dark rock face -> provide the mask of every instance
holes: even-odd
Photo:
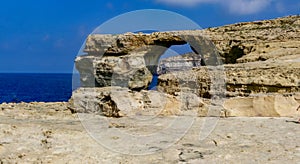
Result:
[[[237,59],[238,59],[244,56],[245,54],[242,48],[241,48],[237,46],[233,46],[230,50],[228,54],[226,52],[225,57],[225,63],[228,64],[233,64],[237,63]]]

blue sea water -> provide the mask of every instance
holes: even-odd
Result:
[[[157,90],[158,77],[157,73],[155,76],[154,74],[151,82],[148,88],[148,90]]]
[[[35,102],[33,101],[42,102],[56,102],[67,101],[71,97],[72,91],[72,74],[43,74],[21,73],[0,73],[0,103],[7,102]]]
[[[55,74],[33,73],[0,73],[0,103],[7,102],[5,103],[14,102],[57,102],[68,101],[72,94],[72,90],[80,86],[79,75],[74,74]],[[151,83],[148,89],[151,90],[156,90],[157,82],[158,75],[154,75]],[[72,77],[73,79],[73,88],[72,87]]]

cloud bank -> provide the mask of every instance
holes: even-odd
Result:
[[[165,4],[178,6],[191,7],[202,4],[212,4],[219,5],[223,7],[229,11],[230,13],[237,14],[242,14],[244,15],[249,14],[253,14],[258,13],[266,8],[271,5],[271,0],[157,0],[158,3],[165,3]]]

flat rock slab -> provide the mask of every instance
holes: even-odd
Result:
[[[163,117],[144,116],[139,118],[132,118],[128,117],[118,118],[107,118],[90,114],[86,114],[82,116],[74,114],[67,110],[65,104],[56,105],[54,104],[41,103],[29,104],[18,104],[0,105],[0,159],[1,163],[32,163],[36,162],[63,163],[207,163],[264,163],[268,162],[279,163],[295,163],[300,161],[300,137],[299,124],[285,121],[298,120],[295,118],[245,118],[241,117],[231,118],[220,118],[198,117],[196,118],[183,116],[177,117],[173,116]],[[96,137],[87,132],[85,128],[86,124],[82,123],[79,119],[85,119],[92,123],[98,120],[105,120],[107,123],[98,125],[105,131],[116,131],[134,136],[143,134],[145,136],[159,133],[163,134],[168,132],[170,136],[177,136],[176,126],[170,130],[166,130],[174,120],[194,120],[186,133],[184,133],[182,138],[164,149],[160,149],[158,145],[145,145],[134,144],[130,145],[131,149],[125,149],[121,147],[117,150],[131,150],[140,148],[142,150],[155,153],[144,155],[138,155],[134,156],[115,152],[113,145],[110,147],[104,147],[102,142],[97,141]],[[203,125],[211,125],[206,130],[213,130],[204,140],[199,140],[200,135],[205,133],[205,129],[203,131]],[[117,145],[122,136],[117,136],[116,133],[109,133],[106,137],[111,139]],[[163,145],[172,141],[161,138],[154,138],[153,143],[159,142]],[[178,129],[185,127],[178,125]],[[126,146],[126,142],[120,143]],[[146,123],[148,120],[153,124]]]

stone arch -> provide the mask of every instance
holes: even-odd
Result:
[[[76,67],[80,74],[82,86],[89,87],[101,87],[110,86],[122,83],[122,87],[128,86],[131,89],[146,89],[149,85],[152,79],[152,74],[156,73],[158,62],[159,59],[170,46],[177,45],[189,44],[195,53],[201,55],[203,60],[203,64],[215,66],[221,64],[221,60],[217,57],[218,53],[211,41],[201,35],[199,31],[180,31],[176,32],[156,32],[149,34],[137,33],[139,34],[129,33],[116,35],[106,34],[107,35],[99,34],[95,34],[91,35],[87,38],[84,50],[87,54],[82,56],[78,56],[75,62]],[[139,76],[135,76],[136,72],[144,72]],[[115,84],[114,80],[118,80],[119,82]]]
[[[202,58],[201,65],[203,66],[208,65],[215,66],[220,65],[222,64],[222,60],[219,56],[213,43],[205,37],[198,34],[179,34],[181,35],[176,35],[184,41],[180,42],[173,42],[165,43],[164,46],[166,47],[157,47],[145,54],[145,61],[148,68],[152,73],[155,73],[157,62],[158,64],[158,59],[163,55],[165,51],[173,45],[178,45],[189,44],[191,48],[195,54],[199,54]]]

